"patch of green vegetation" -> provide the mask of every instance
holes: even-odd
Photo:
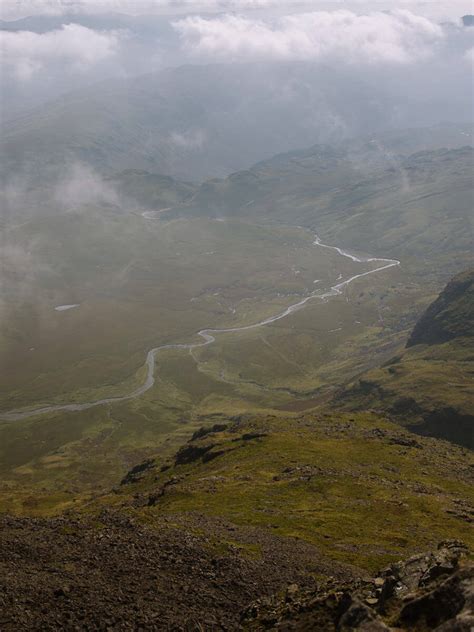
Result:
[[[463,449],[425,438],[412,445],[404,445],[399,427],[375,415],[363,414],[349,415],[307,414],[301,417],[253,417],[224,432],[195,441],[195,445],[212,445],[209,453],[217,453],[217,457],[175,466],[160,474],[154,471],[152,477],[121,491],[121,495],[150,493],[173,478],[153,507],[134,510],[150,522],[154,516],[187,514],[191,512],[224,518],[237,524],[270,530],[275,534],[300,538],[313,543],[333,558],[372,570],[410,550],[423,550],[446,538],[456,537],[474,544],[469,524],[455,510],[458,502],[474,502],[469,470],[470,459]],[[254,438],[245,438],[250,434],[262,435]]]

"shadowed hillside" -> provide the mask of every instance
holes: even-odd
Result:
[[[474,350],[474,271],[470,270],[455,276],[419,320],[409,338],[406,349],[381,367],[365,374],[341,393],[337,401],[347,408],[383,410],[400,423],[419,434],[441,437],[474,448],[474,418],[472,406],[474,396],[472,359]]]

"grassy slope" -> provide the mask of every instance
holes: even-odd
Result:
[[[472,534],[464,516],[473,497],[468,453],[464,450],[438,440],[421,438],[415,442],[394,424],[367,413],[335,415],[316,413],[299,416],[247,416],[224,432],[212,433],[195,440],[179,453],[171,467],[160,473],[161,460],[137,482],[122,486],[116,495],[96,500],[99,507],[109,503],[127,506],[128,498],[133,498],[131,511],[149,524],[167,515],[177,523],[190,512],[225,518],[237,524],[252,525],[279,535],[295,537],[313,543],[334,559],[373,569],[409,550],[423,549],[446,537],[457,537],[472,543]]]

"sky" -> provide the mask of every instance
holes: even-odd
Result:
[[[471,3],[463,0],[436,1],[402,0],[396,2],[355,0],[340,1],[228,0],[2,0],[2,17],[11,20],[35,15],[18,30],[4,30],[0,32],[2,64],[2,115],[9,118],[64,93],[111,78],[126,78],[184,64],[196,64],[268,61],[278,62],[303,61],[349,68],[360,77],[385,68],[389,76],[400,68],[410,69],[409,73],[427,72],[427,64],[448,81],[460,72],[468,73],[474,58],[474,28],[462,28],[460,17],[472,10]]]
[[[364,12],[376,10],[392,10],[396,8],[406,8],[418,14],[441,20],[448,19],[455,19],[459,16],[473,12],[472,2],[464,0],[421,0],[377,0],[373,1],[359,0],[334,1],[328,0],[295,0],[290,2],[283,0],[210,0],[206,1],[196,0],[3,0],[0,10],[3,18],[11,20],[38,14],[60,15],[66,13],[96,13],[116,11],[133,15],[144,14],[160,14],[193,13],[220,11],[280,11],[287,12],[311,10],[333,10],[337,8],[343,8],[358,12]]]

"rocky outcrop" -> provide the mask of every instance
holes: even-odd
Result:
[[[243,612],[241,620],[243,628],[253,630],[317,630],[321,632],[348,632],[356,630],[362,632],[388,632],[436,630],[440,632],[469,632],[474,624],[474,564],[463,559],[467,550],[461,542],[447,541],[440,544],[437,551],[427,554],[416,555],[403,562],[398,562],[383,570],[374,578],[343,582],[330,579],[319,586],[316,590],[302,591],[295,585],[290,585],[285,594],[255,602]]]
[[[415,326],[406,347],[422,344],[432,345],[446,342],[454,338],[474,335],[474,270],[468,270],[458,275],[452,279],[438,297],[428,308]]]
[[[133,467],[132,469],[127,472],[125,476],[121,479],[120,485],[125,485],[129,484],[136,483],[142,479],[151,470],[156,467],[156,463],[154,459],[148,459]]]
[[[415,325],[404,350],[379,367],[366,372],[339,390],[332,399],[335,406],[348,410],[375,410],[419,435],[434,437],[474,449],[474,416],[472,412],[472,399],[473,393],[471,363],[474,351],[474,270],[467,270],[452,279]]]

